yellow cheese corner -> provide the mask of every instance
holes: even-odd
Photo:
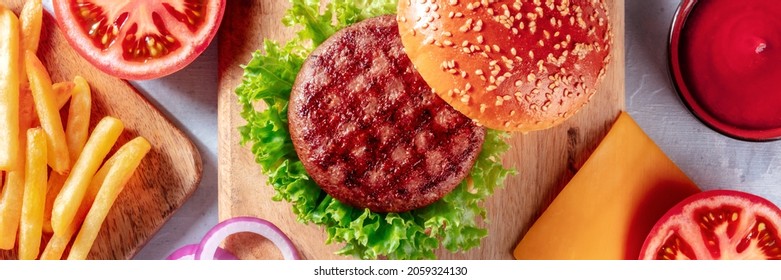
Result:
[[[628,114],[622,113],[604,139],[583,166],[530,229],[514,250],[515,259],[637,259],[641,247],[648,233],[658,219],[669,209],[683,199],[699,191],[695,185],[659,148],[641,129]]]

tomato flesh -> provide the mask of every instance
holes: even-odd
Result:
[[[664,244],[656,253],[656,259],[663,260],[688,259],[695,259],[695,255],[693,250],[678,234],[674,233],[664,242]]]
[[[144,61],[170,53],[181,47],[181,43],[168,29],[166,23],[173,19],[182,24],[191,32],[195,33],[204,20],[205,1],[189,0],[183,0],[175,6],[171,3],[159,2],[148,6],[152,9],[151,13],[140,13],[136,21],[129,25],[122,39],[123,57],[128,60]],[[114,44],[133,10],[141,1],[124,3],[124,5],[112,5],[108,12],[92,1],[79,0],[71,7],[72,13],[78,15],[77,19],[81,28],[87,33],[95,47],[104,50]],[[152,31],[143,32],[139,26],[139,22],[155,27]],[[164,20],[164,16],[170,18]]]
[[[55,10],[59,24],[66,32],[66,37],[74,48],[88,60],[105,72],[122,78],[145,79],[160,77],[176,71],[187,65],[204,50],[215,34],[224,13],[225,0],[54,0]]]
[[[160,56],[164,56],[172,52],[181,47],[181,43],[172,36],[163,23],[158,14],[152,14],[154,25],[158,28],[159,34],[144,34],[137,38],[138,25],[133,25],[128,30],[128,34],[122,42],[122,46],[125,51],[123,55],[126,60],[137,61],[146,61]]]
[[[665,260],[688,259],[781,259],[781,238],[778,230],[781,225],[781,210],[770,202],[762,198],[750,194],[734,191],[719,190],[703,192],[686,199],[674,207],[657,222],[646,240],[640,255],[640,259],[654,259]]]

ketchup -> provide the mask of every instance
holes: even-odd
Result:
[[[686,89],[681,92],[690,107],[698,117],[715,129],[734,137],[755,140],[781,137],[781,0],[700,0],[694,5],[681,30],[678,50],[680,76],[684,81]]]

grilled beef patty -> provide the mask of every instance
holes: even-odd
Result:
[[[298,75],[292,91],[288,114],[291,134],[296,151],[311,178],[327,193],[343,203],[377,212],[402,212],[419,208],[435,202],[451,191],[468,175],[481,149],[486,131],[447,104],[434,93],[414,68],[403,50],[395,17],[383,16],[366,20],[338,32],[321,45],[309,56]]]

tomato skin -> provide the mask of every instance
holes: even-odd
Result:
[[[207,0],[208,9],[207,18],[196,34],[177,34],[177,39],[182,41],[181,49],[161,57],[142,62],[126,60],[122,55],[123,51],[122,42],[115,42],[109,49],[103,50],[93,45],[83,29],[79,25],[79,17],[73,11],[77,0],[53,0],[52,3],[58,24],[70,45],[84,58],[97,68],[110,75],[127,80],[146,80],[158,78],[172,74],[187,66],[191,63],[206,50],[210,43],[216,35],[224,15],[226,0]],[[132,0],[141,2],[145,0]]]
[[[731,190],[711,190],[692,195],[669,210],[653,227],[643,245],[639,258],[648,260],[657,259],[781,259],[781,253],[781,209],[766,199],[752,194]]]

